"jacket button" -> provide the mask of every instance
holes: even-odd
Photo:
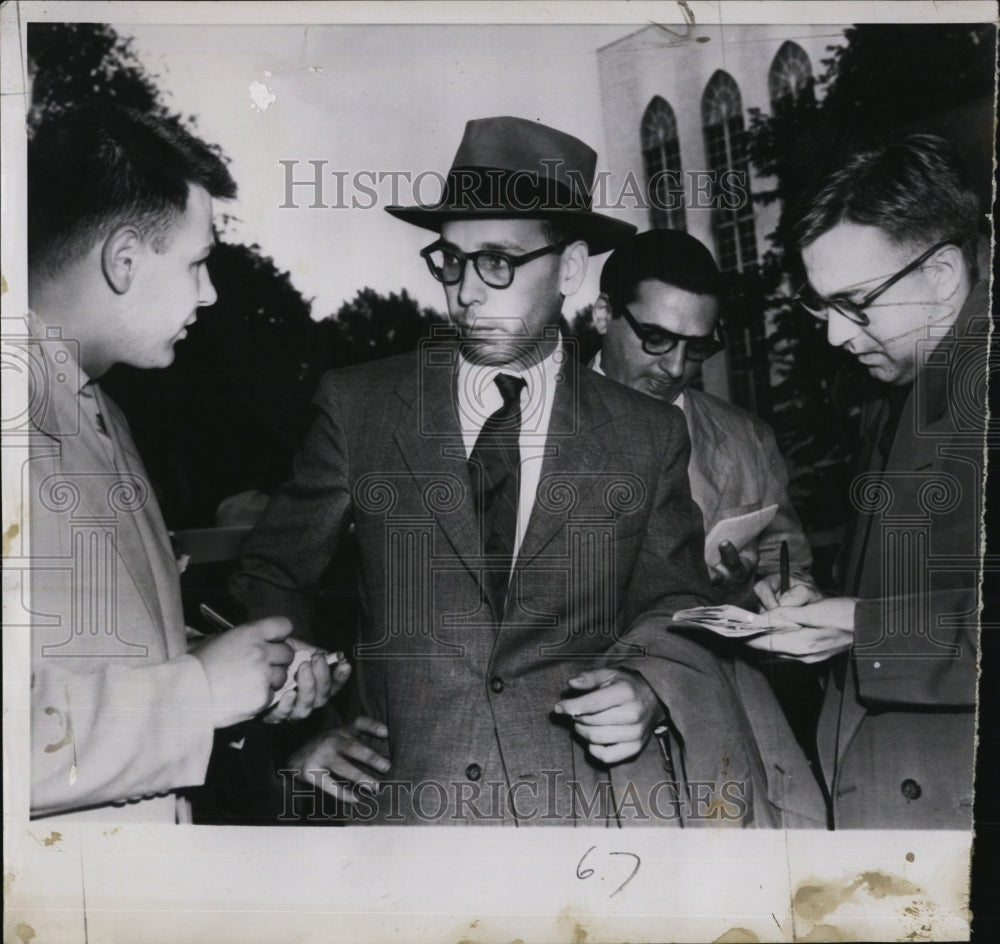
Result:
[[[499,693],[503,691],[505,687],[505,684],[502,678],[498,677],[493,677],[489,683],[490,689],[495,693]]]
[[[467,766],[465,773],[468,780],[477,781],[480,779],[482,772],[481,768],[478,764],[472,763]]]
[[[901,791],[904,797],[909,800],[914,800],[919,798],[922,793],[922,789],[917,781],[910,779],[905,779],[901,785]]]

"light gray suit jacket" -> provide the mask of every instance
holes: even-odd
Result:
[[[788,541],[791,576],[810,584],[811,550],[788,494],[788,472],[770,427],[747,411],[703,391],[689,389],[684,391],[683,408],[692,442],[692,453],[689,469],[692,495],[702,511],[706,535],[719,520],[778,505],[776,515],[760,534],[756,543],[757,565],[746,586],[729,594],[731,602],[740,602],[748,597],[755,579],[779,572],[781,542]]]
[[[56,338],[43,338],[28,348],[45,384],[34,390],[30,458],[24,469],[24,491],[30,496],[29,567],[32,646],[31,729],[31,816],[61,814],[80,819],[175,822],[179,811],[174,789],[203,782],[213,741],[210,687],[199,662],[187,653],[177,567],[157,503],[121,412],[83,375],[72,356],[72,348]]]

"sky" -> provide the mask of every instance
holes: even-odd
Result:
[[[446,174],[468,119],[506,114],[539,120],[581,138],[598,152],[598,170],[606,169],[596,50],[636,29],[635,25],[609,26],[196,26],[115,24],[120,34],[133,37],[137,54],[164,93],[167,106],[185,116],[195,115],[198,134],[223,148],[240,190],[238,200],[221,208],[235,219],[224,231],[225,238],[259,245],[313,304],[313,318],[326,317],[366,285],[384,294],[405,289],[422,304],[444,309],[443,293],[417,253],[434,235],[389,217],[383,207],[392,201],[392,173],[424,174],[417,197],[431,202],[439,192],[438,174]],[[284,207],[287,168],[280,161],[293,161],[294,179],[313,180],[313,161],[324,161],[322,203],[377,204],[367,208],[311,208],[313,187],[293,187],[291,207]],[[597,257],[579,294],[567,300],[564,311],[570,315],[595,299],[601,258]],[[397,198],[411,204],[412,189],[400,175]],[[379,173],[386,175],[376,187],[377,201],[365,190]]]

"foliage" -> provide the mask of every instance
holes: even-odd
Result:
[[[949,109],[981,96],[993,96],[995,68],[995,27],[988,24],[959,25],[869,24],[846,30],[846,45],[836,50],[828,64],[828,89],[822,106],[832,128],[839,128],[844,137],[862,140],[879,138],[918,119]]]
[[[593,315],[593,304],[588,304],[584,308],[577,310],[571,321],[563,318],[560,328],[565,336],[576,342],[571,345],[571,349],[575,355],[582,363],[587,364],[600,350],[602,338],[594,324]]]
[[[30,23],[28,27],[28,47],[29,67],[32,77],[32,100],[28,120],[29,129],[33,129],[43,118],[56,115],[73,105],[98,99],[113,101],[121,105],[167,117],[167,110],[160,99],[154,76],[149,76],[135,55],[130,38],[122,38],[109,25],[90,23]]]
[[[429,335],[432,324],[445,322],[444,317],[431,308],[421,309],[404,289],[400,294],[390,293],[388,297],[382,296],[370,288],[364,288],[357,293],[354,299],[343,304],[334,316],[334,323],[339,329],[343,350],[337,353],[334,364],[351,364],[386,357],[416,349],[420,339]]]

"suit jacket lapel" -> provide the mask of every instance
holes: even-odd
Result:
[[[446,483],[447,490],[458,488],[464,490],[464,497],[459,502],[445,502],[443,508],[434,510],[435,520],[456,554],[480,583],[482,574],[474,562],[479,556],[479,525],[475,510],[466,454],[457,414],[454,388],[458,349],[452,345],[437,348],[421,347],[421,365],[416,385],[404,379],[394,393],[407,404],[394,435],[402,460],[423,494],[427,494],[427,487],[435,480]]]
[[[407,404],[394,435],[404,465],[423,489],[435,476],[450,483],[460,482],[466,490],[466,499],[442,512],[435,512],[435,520],[459,558],[481,585],[483,576],[477,564],[480,545],[479,524],[472,498],[466,455],[456,410],[454,390],[457,348],[441,347],[441,358],[424,356],[417,386],[403,381],[394,393]],[[546,441],[546,452],[534,505],[515,566],[525,566],[542,552],[566,524],[567,515],[586,501],[607,464],[615,444],[608,441],[611,417],[583,375],[587,369],[573,360],[562,374],[563,378],[556,390]],[[560,499],[567,493],[575,496],[571,509],[564,506]]]
[[[608,442],[610,415],[593,391],[590,381],[589,369],[572,360],[563,372],[563,380],[556,389],[546,442],[546,451],[534,504],[515,567],[522,568],[542,552],[566,524],[566,520],[585,503],[608,463],[613,444]]]
[[[856,595],[860,593],[865,558],[868,552],[868,544],[876,518],[872,512],[859,509],[853,502],[846,529],[847,556],[844,569],[843,590],[847,595]],[[855,476],[881,474],[881,464],[877,444],[879,434],[886,417],[888,407],[882,400],[865,404],[862,414],[862,435]]]
[[[115,467],[126,477],[141,482],[146,490],[145,496],[118,516],[120,526],[117,552],[140,594],[151,621],[161,635],[167,656],[171,658],[183,652],[183,635],[170,629],[183,626],[183,615],[180,603],[177,567],[151,483],[125,424],[99,388],[94,385],[100,411],[112,434]],[[139,552],[131,552],[130,547],[134,541]]]

